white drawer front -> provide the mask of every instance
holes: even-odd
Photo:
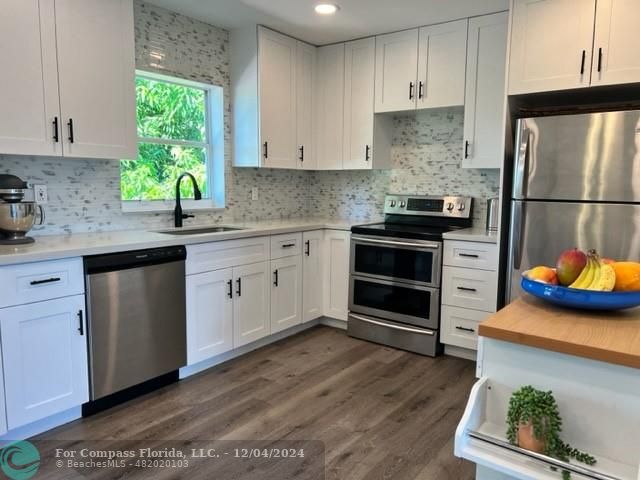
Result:
[[[269,237],[256,237],[234,240],[221,241],[187,246],[186,274],[189,275],[226,268],[260,262],[268,260],[269,256]]]
[[[498,249],[497,244],[476,242],[456,241],[452,241],[446,240],[444,244],[443,265],[494,271],[498,271]]]
[[[441,315],[441,342],[445,344],[475,350],[477,349],[478,331],[479,323],[489,317],[490,313],[443,305]]]
[[[442,296],[442,303],[446,305],[454,306],[490,312],[496,312],[498,274],[495,272],[453,267],[443,267]]]
[[[302,233],[294,233],[290,234],[284,234],[271,236],[271,259],[276,259],[290,256],[301,255]]]
[[[0,268],[0,308],[36,302],[84,293],[84,283],[83,262],[81,258],[68,259],[33,263],[5,266]]]

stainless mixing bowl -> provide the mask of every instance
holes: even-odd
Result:
[[[37,212],[41,218],[37,224],[41,226],[44,222],[44,212],[41,206],[34,202],[28,202],[8,203],[0,202],[0,234],[9,240],[19,239],[24,238],[34,225],[36,221]]]

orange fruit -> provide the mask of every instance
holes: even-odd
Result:
[[[640,263],[636,262],[616,262],[611,265],[615,272],[616,276],[616,280],[614,288],[614,291],[640,291]]]

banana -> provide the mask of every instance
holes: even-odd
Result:
[[[610,265],[600,262],[598,270],[599,270],[599,274],[597,280],[594,280],[591,285],[586,289],[590,290],[601,291],[608,292],[613,290],[615,283],[616,278],[614,269]]]
[[[569,286],[571,288],[595,291],[612,291],[615,285],[616,276],[615,271],[611,265],[603,263],[595,250],[589,250],[587,264],[575,282]]]
[[[594,278],[595,273],[596,269],[596,265],[594,259],[590,253],[588,256],[587,263],[578,277],[568,288],[583,289],[587,286],[591,284]]]

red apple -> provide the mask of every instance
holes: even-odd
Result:
[[[587,254],[575,248],[563,252],[558,259],[556,267],[557,276],[560,283],[565,286],[571,285],[578,277],[586,265],[587,263]]]

